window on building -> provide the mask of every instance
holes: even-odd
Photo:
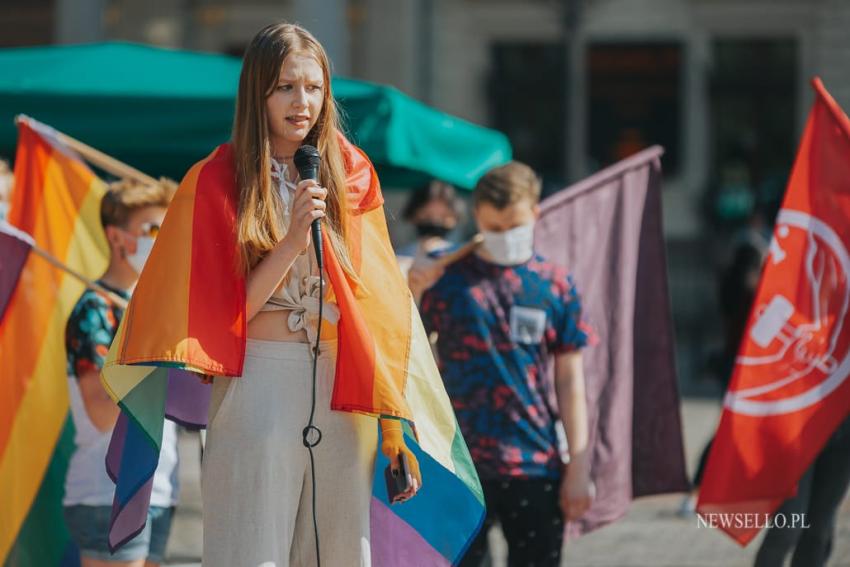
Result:
[[[0,12],[0,47],[15,47],[48,44],[54,42],[56,0],[3,0]]]
[[[759,220],[769,225],[778,209],[793,161],[796,142],[795,126],[797,117],[798,53],[796,40],[787,38],[769,39],[740,38],[730,39],[713,40],[710,77],[710,123],[711,146],[708,198],[711,216],[720,224],[738,224],[750,220],[754,214],[764,217]]]
[[[588,45],[586,58],[588,119],[587,124],[587,146],[591,170],[597,170],[616,162],[654,144],[660,144],[666,149],[663,159],[665,174],[677,174],[681,157],[682,74],[683,50],[680,43],[605,42]]]
[[[565,166],[566,157],[565,142],[566,116],[565,73],[566,50],[562,42],[538,43],[506,43],[494,43],[491,50],[491,73],[487,91],[490,109],[490,125],[506,134],[512,145],[515,158],[528,164],[543,177],[545,194],[559,189],[566,185]]]

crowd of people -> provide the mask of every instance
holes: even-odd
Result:
[[[208,449],[204,457],[204,560],[207,565],[260,564],[314,564],[317,553],[330,565],[369,564],[370,495],[376,449],[384,453],[397,475],[405,462],[410,481],[400,500],[414,499],[430,479],[422,477],[415,454],[406,445],[400,420],[329,411],[339,313],[331,297],[318,295],[324,277],[311,247],[311,222],[320,219],[342,268],[354,279],[346,229],[351,213],[346,202],[346,174],[327,57],[320,43],[302,27],[278,23],[260,30],[246,52],[238,96],[232,159],[239,187],[236,245],[246,286],[247,354],[241,380],[204,376],[213,386]],[[480,242],[442,261],[462,246],[468,204],[450,184],[435,180],[413,191],[402,217],[416,228],[416,241],[398,248],[398,261],[417,305],[458,424],[481,482],[487,511],[484,523],[460,564],[466,567],[488,564],[488,528],[500,524],[508,544],[510,566],[560,566],[565,521],[580,519],[594,502],[595,492],[588,452],[589,427],[582,354],[592,332],[582,313],[581,286],[567,270],[534,253],[534,229],[542,183],[530,166],[513,161],[485,172],[471,193],[470,213]],[[163,179],[155,185],[124,181],[111,184],[101,204],[101,221],[109,246],[109,266],[75,304],[65,330],[69,393],[76,434],[65,486],[65,522],[86,567],[162,565],[178,495],[177,425],[166,420],[145,531],[112,553],[107,538],[115,488],[103,465],[119,409],[102,388],[100,374],[125,309],[150,254],[177,185]],[[819,523],[812,531],[770,530],[758,555],[757,565],[779,565],[796,545],[795,565],[822,565],[830,554],[836,511],[850,481],[850,420],[839,429],[783,511],[807,511]],[[722,298],[729,304],[725,371],[730,374],[766,247],[742,247],[722,282]],[[307,449],[301,444],[302,410],[310,405],[309,377],[317,357],[320,370],[319,416],[328,445],[320,458],[322,491],[316,504],[306,497]],[[304,143],[316,144],[324,154],[319,179],[301,179],[293,155]],[[311,549],[314,510],[318,512],[321,550]],[[345,483],[332,480],[339,470],[348,470]],[[315,304],[326,301],[321,323]],[[250,447],[258,435],[266,439],[261,446]]]

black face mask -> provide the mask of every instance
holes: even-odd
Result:
[[[435,237],[444,238],[452,229],[444,225],[428,222],[423,222],[415,225],[418,237],[421,238]]]

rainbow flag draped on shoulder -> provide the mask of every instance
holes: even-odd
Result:
[[[211,389],[190,372],[239,377],[244,359],[246,327],[244,279],[235,273],[237,191],[231,146],[223,145],[190,169],[175,195],[151,255],[120,326],[103,371],[103,383],[122,410],[107,457],[107,468],[117,485],[109,543],[116,549],[143,529],[161,442],[163,414],[176,421],[204,427]],[[416,499],[390,508],[382,473],[387,461],[377,449],[371,513],[373,565],[456,565],[484,520],[484,502],[480,484],[434,361],[422,323],[398,266],[389,240],[377,175],[365,154],[340,136],[346,167],[351,212],[347,240],[360,283],[355,287],[346,276],[326,239],[325,246],[326,270],[339,311],[337,364],[331,409],[404,419],[406,440],[420,462],[424,484]]]

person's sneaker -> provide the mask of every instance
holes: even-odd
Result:
[[[694,494],[688,494],[683,498],[677,511],[677,516],[684,518],[688,518],[692,517],[696,515],[696,507],[697,499]]]

